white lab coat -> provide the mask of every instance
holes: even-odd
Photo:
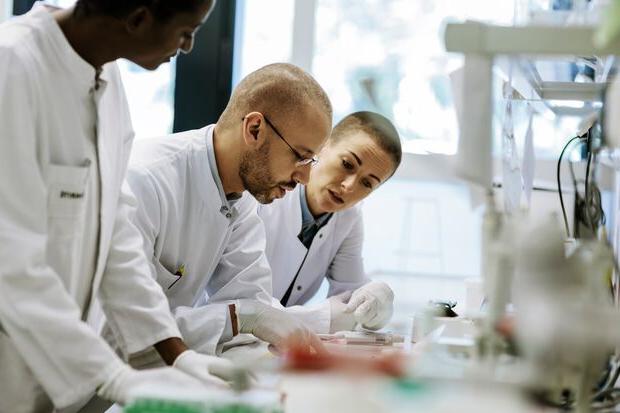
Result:
[[[158,282],[163,288],[182,334],[188,346],[203,353],[216,354],[219,344],[232,338],[232,326],[229,315],[228,303],[240,298],[253,298],[269,304],[271,295],[271,274],[264,254],[265,242],[264,228],[256,212],[256,200],[247,192],[231,207],[219,190],[210,169],[210,158],[208,152],[212,150],[214,124],[204,128],[136,142],[132,155],[127,179],[140,204],[136,222],[144,238],[144,249],[149,258]],[[186,273],[180,278],[175,275],[182,265]],[[225,217],[228,212],[232,218]]]
[[[299,187],[283,198],[266,205],[260,205],[258,209],[259,215],[264,222],[267,240],[266,253],[273,275],[273,297],[279,302],[295,277],[299,273],[287,304],[289,311],[303,315],[305,309],[297,307],[312,298],[325,278],[329,281],[329,296],[356,289],[369,281],[364,272],[362,255],[363,233],[363,223],[360,205],[334,213],[328,222],[317,233],[308,250],[298,238],[302,224],[302,214],[300,200],[301,187]],[[313,307],[311,313],[301,318],[317,332],[327,332],[329,328],[329,305]]]
[[[116,64],[104,65],[99,89],[89,94],[95,83],[95,71],[72,50],[48,10],[39,4],[28,14],[0,26],[0,357],[0,412],[50,412],[53,404],[59,409],[73,406],[88,397],[122,362],[105,342],[85,323],[92,300],[98,297],[122,343],[131,351],[137,351],[162,338],[179,335],[159,288],[148,275],[148,265],[140,249],[141,239],[135,227],[129,224],[136,204],[130,193],[121,189],[133,137],[128,108]],[[90,96],[96,126],[98,162],[88,165],[83,162],[91,155],[87,150],[89,138],[79,126],[80,102]],[[83,194],[90,190],[88,174],[99,175],[99,222],[87,219]],[[80,262],[81,255],[81,251],[93,257],[93,274],[82,274]],[[91,245],[84,245],[85,226],[94,223],[99,235]],[[83,278],[88,277],[86,300],[79,305],[76,295]]]

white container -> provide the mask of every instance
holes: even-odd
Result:
[[[426,316],[422,313],[414,315],[412,331],[412,340],[414,343],[420,341],[430,333],[436,331],[443,326],[440,336],[443,338],[453,338],[457,339],[468,338],[474,338],[476,331],[475,325],[471,319],[463,317],[430,317]]]

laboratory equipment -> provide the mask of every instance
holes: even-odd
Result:
[[[389,346],[396,343],[400,343],[404,342],[404,337],[401,335],[390,333],[363,331],[341,331],[331,334],[318,334],[319,338],[324,341],[334,344],[345,344],[368,345]]]
[[[619,345],[618,334],[605,334],[612,326],[611,321],[620,322],[620,315],[614,311],[608,279],[610,271],[613,267],[613,257],[606,243],[598,241],[581,241],[571,254],[567,253],[558,217],[553,215],[540,222],[525,222],[516,247],[516,281],[514,285],[514,297],[517,308],[516,317],[516,333],[523,358],[529,369],[526,383],[555,405],[575,408],[581,412],[590,411],[591,397],[614,346]]]
[[[600,210],[594,165],[601,152],[601,143],[609,148],[620,148],[620,128],[617,115],[620,102],[620,85],[615,81],[605,99],[604,94],[616,72],[614,56],[620,54],[620,38],[617,34],[617,13],[614,13],[615,27],[608,26],[603,41],[595,38],[598,28],[590,25],[526,25],[509,27],[473,22],[448,24],[445,33],[447,51],[465,53],[463,89],[469,92],[461,98],[472,104],[462,104],[459,149],[461,176],[480,185],[489,192],[482,228],[482,271],[487,308],[479,337],[481,364],[487,366],[485,379],[497,380],[501,366],[500,357],[505,351],[497,327],[509,325],[506,304],[514,301],[516,322],[512,329],[516,335],[518,355],[511,378],[533,389],[546,401],[585,413],[616,400],[599,400],[600,394],[610,395],[609,380],[601,389],[600,384],[611,354],[620,344],[618,329],[620,315],[611,303],[610,285],[611,273],[616,265],[614,255],[601,227],[605,219],[593,209]],[[583,205],[576,208],[589,240],[577,240],[568,252],[558,219],[543,213],[544,219],[537,220],[515,211],[510,215],[496,209],[492,189],[493,93],[495,72],[514,90],[508,99],[523,99],[532,110],[545,117],[556,118],[567,115],[584,119],[601,118],[606,130],[602,140],[597,124],[587,128],[587,162]],[[546,79],[536,60],[542,57],[557,60],[571,56],[571,67],[586,66],[590,79]],[[614,169],[611,173],[618,176],[617,154],[610,151],[605,154]],[[611,237],[618,247],[619,232],[617,224]],[[614,209],[618,212],[620,203],[615,200]],[[573,136],[584,135],[576,130]],[[612,188],[617,193],[617,182]],[[485,159],[474,158],[483,154]]]
[[[455,301],[437,301],[431,300],[428,305],[432,306],[437,312],[437,316],[448,317],[458,317],[458,314],[453,310],[456,306],[457,302]]]
[[[483,217],[482,232],[482,252],[481,256],[482,264],[481,269],[484,285],[486,312],[482,322],[482,327],[477,339],[479,354],[486,364],[488,369],[492,372],[497,356],[507,348],[505,340],[497,330],[497,326],[505,316],[506,308],[510,300],[510,288],[514,267],[513,257],[511,253],[514,233],[514,221],[519,218],[500,213],[496,206],[493,192],[487,191],[486,211]]]

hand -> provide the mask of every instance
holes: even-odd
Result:
[[[128,366],[124,366],[113,374],[98,388],[97,393],[99,397],[122,405],[126,404],[142,392],[147,391],[151,392],[155,391],[159,388],[164,389],[173,388],[188,389],[203,392],[207,389],[200,381],[191,376],[171,367],[164,367],[145,370],[137,370],[133,369]]]
[[[352,331],[357,323],[354,314],[346,311],[347,307],[347,303],[350,299],[352,294],[350,291],[330,297],[328,300],[330,307],[330,326],[329,330],[331,334],[340,331]]]
[[[297,348],[306,348],[311,351],[319,353],[325,352],[324,347],[317,335],[306,326],[297,318],[283,311],[257,301],[248,299],[237,300],[236,305],[239,328],[239,332],[252,334],[258,338],[272,344],[281,351],[292,344]]]
[[[232,362],[226,359],[197,353],[192,350],[186,350],[177,357],[172,366],[208,385],[214,385],[227,388],[229,387],[228,383],[232,382],[235,378],[235,368]]]
[[[371,282],[354,291],[348,303],[345,311],[354,315],[356,321],[360,323],[366,329],[376,330],[386,325],[393,313],[393,307],[394,293],[386,283],[382,282]]]

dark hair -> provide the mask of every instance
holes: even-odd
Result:
[[[190,13],[194,11],[201,5],[208,2],[212,4],[214,0],[78,0],[75,7],[75,13],[83,16],[100,15],[104,15],[119,18],[125,17],[139,7],[147,7],[159,21],[165,22],[175,15],[182,12]]]
[[[357,132],[361,132],[367,135],[384,151],[392,158],[394,165],[394,173],[400,164],[402,157],[402,150],[400,138],[398,132],[390,120],[383,116],[377,113],[369,111],[360,111],[348,115],[339,122],[333,129],[330,139],[335,142],[347,137]]]

